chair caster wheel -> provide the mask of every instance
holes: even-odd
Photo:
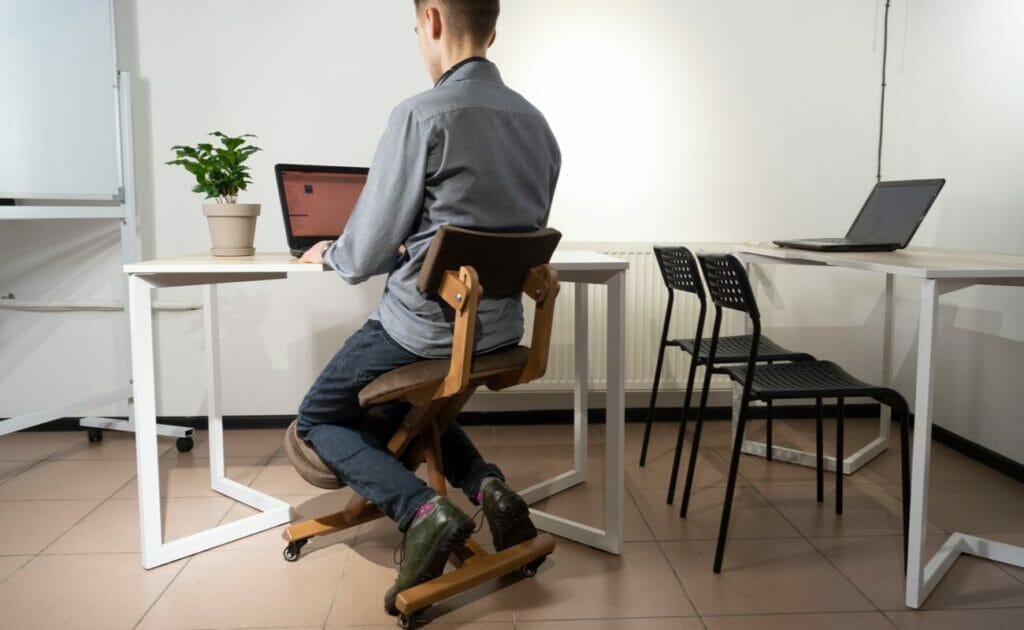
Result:
[[[191,437],[186,437],[184,438],[178,438],[176,441],[176,448],[178,452],[182,453],[186,453],[192,450],[194,446],[194,439]]]
[[[540,565],[546,560],[546,556],[534,560],[529,563],[524,565],[519,568],[520,575],[527,578],[532,577],[536,575]]]
[[[301,539],[295,541],[289,542],[284,551],[283,554],[284,559],[289,562],[296,562],[299,558],[302,547],[308,542],[308,539]]]
[[[406,630],[408,630],[419,626],[419,620],[413,615],[408,615],[401,612],[398,616],[397,622],[398,626]]]
[[[102,430],[98,429],[88,429],[87,434],[89,444],[90,443],[97,443],[103,441],[103,435]]]

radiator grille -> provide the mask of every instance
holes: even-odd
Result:
[[[668,295],[650,244],[570,244],[567,248],[592,250],[626,260],[629,264],[626,280],[625,383],[627,390],[649,390],[653,385],[658,346],[666,308]],[[574,378],[574,318],[575,286],[565,282],[558,297],[548,368],[543,378],[516,389],[552,391],[572,389]],[[589,381],[592,388],[601,389],[605,386],[607,369],[606,336],[607,289],[604,285],[589,285]],[[699,313],[697,298],[677,292],[669,332],[669,338],[693,337]],[[667,350],[661,385],[667,389],[679,389],[684,385],[688,367],[688,356],[674,348]],[[731,329],[728,311],[722,330],[727,335]],[[715,375],[714,385],[726,385],[727,378]],[[712,315],[709,311],[705,334],[710,334]],[[532,308],[526,306],[528,325]]]

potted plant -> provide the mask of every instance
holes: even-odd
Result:
[[[214,200],[203,204],[203,213],[207,217],[212,242],[211,253],[215,256],[249,256],[255,253],[253,245],[256,221],[260,213],[260,204],[237,203],[237,195],[251,183],[249,168],[243,163],[260,148],[247,143],[246,139],[256,137],[250,133],[231,138],[218,130],[209,134],[219,139],[221,146],[215,146],[210,143],[200,143],[194,146],[175,145],[172,149],[177,157],[166,164],[182,166],[196,178],[197,183],[192,190]]]

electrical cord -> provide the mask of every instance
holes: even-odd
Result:
[[[881,181],[882,160],[884,125],[886,81],[887,52],[889,17],[889,11],[892,0],[886,0],[884,17],[883,36],[883,48],[882,71],[881,92],[880,115],[878,148],[876,181]]]

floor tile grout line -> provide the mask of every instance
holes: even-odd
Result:
[[[41,459],[37,460],[13,460],[16,461],[32,461],[32,463],[25,468],[18,472],[13,475],[9,478],[0,482],[0,487],[10,482],[36,467],[40,465],[46,461],[45,459]]]
[[[650,541],[656,541],[657,537],[653,529],[640,508],[639,503],[629,487],[624,488],[626,494],[629,498],[644,524],[647,529],[648,534],[651,536]]]
[[[350,547],[344,557],[341,570],[336,584],[323,623],[321,627],[326,628],[334,608],[342,582],[348,573],[349,566],[352,561],[352,556],[355,552],[354,548]]]
[[[799,533],[804,542],[830,566],[877,612],[882,612],[872,599],[857,586],[849,576],[848,576],[837,566],[812,542],[808,536],[803,534],[789,518],[774,506],[762,492],[755,485],[754,490],[764,500],[785,520],[787,524]],[[828,611],[831,612],[842,612],[840,611]]]
[[[34,553],[33,555],[17,556],[15,557],[21,557],[25,558],[23,562],[8,575],[2,579],[0,579],[0,588],[7,581],[20,571],[37,557]]]
[[[700,617],[700,612],[695,602],[683,583],[681,576],[676,570],[668,556],[661,541],[654,541],[669,569],[672,573],[680,587],[696,616]]]
[[[156,605],[162,598],[181,575],[184,570],[189,566],[195,557],[195,554],[186,558],[182,565],[172,578],[168,582],[167,584],[153,600],[132,627],[134,630],[141,624]],[[148,571],[150,569],[144,569]]]

